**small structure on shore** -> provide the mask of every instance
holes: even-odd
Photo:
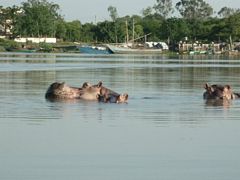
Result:
[[[37,43],[49,43],[53,44],[57,43],[57,39],[55,38],[49,38],[45,37],[41,38],[33,37],[28,37],[24,38],[15,38],[14,40],[15,42],[24,43],[28,42]]]
[[[240,53],[240,47],[239,43],[234,43],[231,45],[227,43],[215,43],[213,42],[208,44],[206,43],[201,43],[197,41],[193,43],[180,42],[178,45],[178,49],[180,54],[188,54],[192,55],[197,54],[226,54],[230,52],[234,52],[234,54],[236,54]]]

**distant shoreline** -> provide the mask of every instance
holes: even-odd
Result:
[[[12,40],[4,39],[0,39],[0,52],[4,52],[27,53],[81,53],[78,47],[82,44],[77,44],[73,42],[59,42],[55,44],[42,43],[38,44],[34,43],[19,43]],[[196,51],[186,51],[182,52],[174,51],[169,50],[162,53],[161,52],[162,55],[177,56],[205,56],[217,56],[215,55],[222,56],[236,56],[236,57],[240,56],[240,52],[238,51],[226,51],[215,53],[203,53]],[[84,44],[92,44],[90,43],[81,43]]]

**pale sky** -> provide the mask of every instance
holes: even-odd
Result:
[[[156,2],[156,0],[49,0],[47,1],[56,3],[60,5],[61,13],[67,21],[75,20],[79,20],[83,23],[90,22],[95,22],[95,16],[97,21],[110,20],[109,14],[107,9],[110,5],[116,7],[119,16],[121,17],[127,15],[131,15],[135,14],[140,15],[141,10],[149,6],[153,6]],[[207,2],[214,8],[214,11],[218,12],[221,8],[225,6],[233,8],[240,8],[240,0],[204,0]],[[22,1],[25,2],[28,0],[0,0],[0,5],[4,6],[4,7],[16,5],[20,5]],[[173,0],[174,5],[180,0]]]

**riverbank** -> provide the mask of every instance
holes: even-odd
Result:
[[[59,42],[55,44],[45,43],[38,43],[40,44],[30,42],[24,43],[19,43],[12,40],[4,39],[0,39],[0,52],[43,52],[54,53],[71,52],[75,52],[73,53],[79,52],[75,43],[71,42]]]
[[[71,42],[58,42],[54,44],[46,43],[38,43],[40,44],[30,42],[24,43],[14,42],[16,41],[5,39],[0,39],[0,52],[18,52],[31,53],[35,52],[50,53],[81,53],[79,49],[79,46],[84,45],[84,42],[83,44]],[[240,51],[223,51],[221,52],[219,51],[215,53],[203,53],[195,51],[196,52],[190,51],[179,52],[177,51],[165,51],[161,53],[168,56],[175,56],[179,55],[184,56],[184,55],[197,56],[210,56],[214,55],[225,56],[236,56],[236,57],[240,56]]]

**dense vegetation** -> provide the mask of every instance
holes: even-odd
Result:
[[[148,41],[156,41],[161,40],[169,42],[171,44],[181,41],[187,38],[189,41],[218,42],[228,42],[230,35],[233,41],[240,41],[240,11],[237,9],[232,9],[224,6],[218,13],[217,15],[213,15],[213,8],[203,0],[181,0],[174,6],[171,0],[157,0],[153,7],[148,7],[142,10],[142,15],[135,15],[122,17],[118,17],[117,8],[112,6],[107,9],[111,18],[111,21],[98,22],[97,24],[91,23],[87,23],[83,24],[78,20],[70,22],[66,22],[63,17],[59,14],[60,9],[59,5],[49,2],[46,0],[28,0],[22,3],[20,7],[15,6],[5,8],[0,6],[0,24],[6,29],[9,27],[13,27],[11,36],[12,38],[20,36],[45,37],[55,37],[64,41],[93,42],[123,42],[129,39],[142,37],[146,34],[151,34],[148,37]],[[173,16],[178,13],[180,17],[175,17]],[[6,21],[11,18],[11,21]]]

